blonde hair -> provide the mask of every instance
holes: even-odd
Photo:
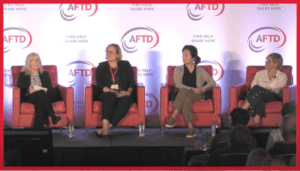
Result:
[[[122,53],[121,49],[118,44],[110,43],[112,44],[109,44],[106,48],[106,52],[108,48],[108,47],[112,46],[113,47],[116,49],[116,52],[119,56],[118,61],[122,60]]]
[[[25,65],[22,69],[21,72],[23,72],[24,70],[25,74],[26,75],[30,75],[30,60],[35,57],[36,57],[36,62],[37,60],[38,64],[39,69],[38,70],[41,75],[43,72],[42,65],[40,57],[37,53],[33,52],[29,54],[28,54],[26,58]]]
[[[266,57],[271,57],[273,61],[273,62],[277,64],[276,69],[281,69],[283,64],[283,59],[281,55],[277,53],[272,53],[270,54]]]

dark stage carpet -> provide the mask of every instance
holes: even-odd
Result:
[[[146,137],[139,137],[138,128],[114,128],[109,131],[110,137],[107,139],[98,137],[92,133],[98,129],[93,128],[88,131],[88,136],[86,136],[85,128],[75,128],[73,138],[68,138],[68,130],[64,128],[61,132],[59,129],[52,129],[53,156],[53,161],[42,161],[44,160],[49,160],[49,156],[43,158],[43,154],[39,154],[37,158],[41,161],[37,163],[33,161],[31,157],[27,157],[33,154],[29,151],[23,150],[21,151],[22,161],[21,165],[26,166],[42,165],[59,166],[181,166],[186,162],[184,158],[185,154],[185,148],[194,146],[195,142],[195,138],[186,138],[185,136],[188,130],[187,128],[182,128],[164,129],[164,135],[161,134],[160,128],[146,128]],[[268,135],[272,129],[252,129],[252,136],[257,137],[258,147],[265,148]],[[211,128],[195,128],[195,132],[200,130],[208,135],[211,135]],[[227,129],[220,129],[220,133],[228,131]]]
[[[163,137],[159,128],[146,128],[146,137],[139,137],[138,129],[134,128],[114,128],[110,130],[110,138],[106,139],[97,137],[92,133],[98,129],[94,128],[89,130],[88,138],[86,136],[85,129],[81,128],[74,131],[74,138],[69,139],[67,130],[60,131],[58,130],[53,130],[54,162],[56,166],[181,166],[184,154],[183,148],[187,146],[194,146],[194,138],[190,139],[184,138],[187,132],[187,128],[183,128],[165,129]],[[202,131],[208,133],[212,130],[208,128],[203,128]],[[201,130],[201,128],[197,129],[194,130]]]

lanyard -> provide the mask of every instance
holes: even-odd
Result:
[[[116,69],[113,74],[112,69],[110,66],[110,71],[112,76],[112,80],[114,84],[115,82],[115,76],[117,72],[118,68],[118,66]]]

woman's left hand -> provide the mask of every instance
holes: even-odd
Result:
[[[195,94],[201,94],[202,90],[201,88],[192,88],[192,90],[193,90]]]
[[[121,92],[117,94],[117,98],[120,98],[125,96],[129,96],[130,95],[128,91],[119,91]]]

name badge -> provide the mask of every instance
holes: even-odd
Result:
[[[119,84],[112,84],[111,87],[112,90],[119,90],[118,85]]]

